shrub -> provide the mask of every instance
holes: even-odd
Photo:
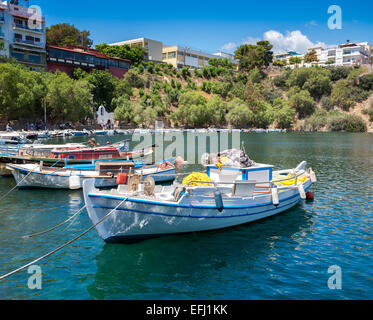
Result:
[[[294,119],[295,115],[295,111],[294,109],[290,107],[289,102],[284,100],[280,98],[278,98],[274,100],[273,105],[275,113],[275,120],[277,124],[277,128],[278,127],[282,129],[286,129],[290,128]]]
[[[357,132],[365,132],[367,131],[367,127],[365,122],[364,121],[360,116],[348,114],[343,114],[339,115],[333,116],[328,119],[328,129],[332,131],[336,131]]]
[[[244,128],[242,127],[247,127],[251,125],[253,121],[254,117],[253,113],[246,104],[245,102],[240,99],[237,98],[233,100],[228,104],[229,113],[227,115],[227,120],[234,126]]]
[[[320,101],[321,104],[324,110],[329,111],[333,109],[334,107],[334,105],[331,98],[328,96],[323,96]]]
[[[372,123],[373,121],[373,102],[370,108],[363,110],[363,114],[365,114],[369,116],[369,119]]]
[[[373,90],[373,74],[368,74],[361,77],[360,76],[359,87],[362,89],[366,91],[369,91]]]
[[[315,102],[308,91],[304,90],[301,90],[301,91],[290,96],[290,106],[296,110],[298,114],[300,119],[304,118],[310,115],[314,112],[315,108]]]
[[[313,131],[317,131],[326,126],[327,124],[327,113],[326,111],[322,109],[318,109],[315,113],[305,120],[305,124],[306,130]]]
[[[260,83],[263,79],[264,77],[261,71],[257,68],[251,70],[249,74],[249,79],[254,83]]]
[[[346,111],[348,111],[353,105],[354,107],[354,103],[350,97],[351,90],[347,80],[339,80],[334,87],[331,94],[331,100],[333,105],[341,108]]]
[[[342,79],[346,79],[351,71],[352,71],[352,67],[338,66],[334,67],[329,67],[330,73],[330,79],[334,82],[338,81]]]

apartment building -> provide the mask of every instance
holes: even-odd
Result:
[[[362,42],[352,43],[348,41],[344,44],[342,44],[337,47],[322,50],[320,58],[320,64],[323,65],[346,66],[351,66],[369,64],[369,61],[371,53],[371,45],[367,42]]]
[[[0,40],[3,44],[4,49],[0,51],[0,55],[14,58],[20,63],[26,66],[32,70],[38,71],[45,70],[46,64],[46,42],[45,19],[44,17],[38,15],[38,12],[34,9],[24,6],[18,5],[19,1],[5,2],[0,0]]]
[[[106,70],[114,76],[121,79],[125,73],[130,69],[130,61],[125,59],[116,58],[112,58],[105,55],[92,48],[86,48],[74,46],[61,47],[52,45],[47,45],[47,66],[46,70],[49,71],[54,72],[58,70],[64,72],[70,76],[75,68],[79,68],[89,73],[90,72],[95,69],[102,70]]]
[[[162,60],[162,56],[163,44],[162,42],[146,38],[137,38],[139,39],[134,39],[115,43],[109,44],[112,45],[116,45],[120,46],[126,44],[130,46],[139,46],[145,48],[146,52],[145,60],[149,60],[161,62]]]

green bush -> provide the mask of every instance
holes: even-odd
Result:
[[[315,113],[305,120],[305,126],[307,130],[312,131],[317,131],[321,129],[327,125],[327,115],[328,115],[326,111],[322,109],[319,109],[315,111]]]
[[[369,91],[373,90],[373,74],[369,74],[362,76],[359,80],[359,86],[362,90]]]
[[[311,115],[315,110],[315,108],[316,104],[314,100],[311,96],[309,92],[305,90],[301,90],[300,92],[292,94],[289,99],[290,103],[290,106],[296,110],[300,119],[304,118]]]
[[[373,102],[370,108],[369,106],[369,108],[364,110],[363,113],[369,116],[369,119],[372,123],[373,121]]]
[[[328,119],[328,129],[332,131],[336,131],[357,132],[366,132],[367,128],[366,124],[363,119],[359,116],[350,114],[343,114],[339,115],[333,116]]]
[[[352,71],[352,67],[338,66],[334,67],[329,67],[330,73],[330,79],[334,82],[338,81],[342,79],[346,79],[351,71]]]
[[[323,96],[320,101],[321,105],[324,110],[329,111],[335,108],[334,107],[332,100],[329,96]]]

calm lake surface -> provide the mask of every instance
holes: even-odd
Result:
[[[315,202],[303,202],[293,209],[271,218],[226,230],[160,238],[130,245],[114,244],[105,244],[94,230],[69,246],[39,263],[42,270],[42,290],[30,290],[27,285],[29,274],[24,270],[0,282],[0,299],[372,299],[373,292],[373,134],[327,133],[305,134],[253,134],[241,134],[247,152],[253,161],[274,164],[277,169],[292,168],[305,159],[317,174],[318,182],[313,187]],[[67,219],[85,204],[80,191],[32,190],[16,190],[0,203],[0,274],[6,273],[47,253],[90,227],[91,223],[85,212],[57,230],[38,237],[23,239],[18,237],[49,228]],[[342,270],[342,290],[329,290],[328,285],[328,267],[338,265]],[[0,177],[0,191],[3,195],[15,185],[14,179]],[[123,140],[124,136],[96,137],[101,144]],[[58,139],[58,143],[87,141],[89,137],[81,138]],[[185,171],[202,170],[202,166],[190,165]]]

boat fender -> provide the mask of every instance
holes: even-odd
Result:
[[[300,183],[297,185],[300,196],[302,200],[305,200],[306,198],[305,190],[304,189],[303,184]]]
[[[220,191],[218,190],[217,189],[214,193],[215,202],[216,204],[216,208],[217,208],[219,212],[222,212],[224,208],[222,197],[222,195]]]
[[[73,190],[80,189],[81,187],[81,180],[79,176],[70,176],[69,179],[69,189]]]
[[[116,182],[118,186],[119,185],[123,185],[127,184],[127,173],[118,173]]]
[[[317,181],[316,175],[315,173],[312,169],[311,167],[309,170],[309,175],[312,183],[318,182]]]
[[[272,198],[273,205],[277,207],[279,204],[279,199],[277,186],[273,185],[275,186],[272,186],[271,190]]]
[[[174,199],[177,203],[179,200],[182,196],[183,195],[185,194],[185,189],[181,187],[179,187],[175,189],[174,194]]]
[[[314,196],[313,192],[309,191],[306,193],[306,197],[308,201],[313,201],[314,200]]]

